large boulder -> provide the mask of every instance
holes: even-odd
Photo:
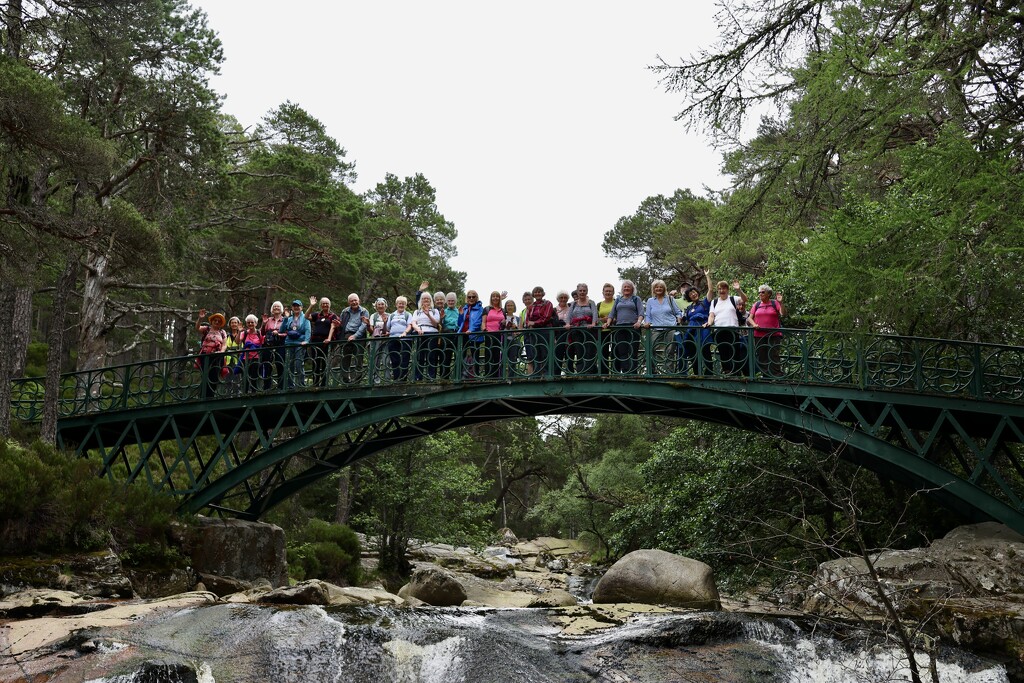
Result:
[[[275,525],[236,519],[218,519],[199,516],[195,524],[176,527],[181,546],[189,557],[194,572],[251,581],[266,577],[273,586],[282,586],[288,583],[284,530]]]
[[[328,583],[330,606],[371,604],[376,605],[405,605],[405,599],[381,589],[354,587],[339,587]]]
[[[197,582],[197,578],[191,568],[185,567],[126,567],[125,570],[137,594],[144,599],[149,599],[181,594],[192,590]]]
[[[870,618],[885,617],[885,607],[878,595],[879,588],[902,614],[926,622],[943,640],[985,655],[1005,660],[1012,680],[1024,680],[1024,537],[1001,524],[988,522],[958,527],[925,548],[883,551],[869,556],[879,581],[872,580],[866,561],[862,557],[844,558],[819,565],[812,584],[803,594],[802,610],[815,614],[848,616],[852,613]]]
[[[659,550],[646,549],[632,552],[623,557],[610,568],[597,584],[593,596],[593,603],[643,603],[716,610],[721,609],[720,597],[709,566],[699,561]]]
[[[330,595],[330,584],[320,580],[314,579],[301,582],[293,586],[280,587],[260,595],[256,598],[256,602],[276,604],[305,605],[318,605],[325,606],[331,604]]]
[[[409,583],[402,587],[398,594],[401,598],[413,597],[427,604],[435,606],[454,606],[461,605],[467,598],[466,591],[452,573],[441,568],[428,566],[415,570],[412,575]]]

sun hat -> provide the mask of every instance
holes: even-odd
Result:
[[[302,300],[296,299],[291,302],[292,307],[297,305],[300,306],[304,305],[303,304]]]
[[[211,324],[214,324],[215,319],[219,319],[221,327],[226,323],[226,319],[224,315],[220,313],[215,313],[210,315],[208,319]]]

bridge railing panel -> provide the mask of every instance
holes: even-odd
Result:
[[[114,410],[271,392],[386,386],[422,383],[506,382],[596,377],[655,379],[718,378],[762,382],[815,384],[957,396],[982,400],[1024,400],[1024,348],[956,341],[806,330],[781,330],[766,334],[750,328],[636,328],[624,326],[609,328],[536,329],[466,334],[434,334],[270,348],[252,351],[170,358],[64,374],[60,382],[59,415],[63,417]],[[40,419],[44,380],[30,377],[13,382],[12,417],[26,422]]]

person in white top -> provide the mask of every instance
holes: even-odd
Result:
[[[413,314],[409,322],[411,329],[420,336],[439,334],[442,312],[434,308],[432,299],[429,293],[425,292],[421,295],[419,309]],[[418,345],[415,379],[419,381],[427,378],[435,379],[437,369],[441,362],[441,352],[437,338],[419,340]]]
[[[731,296],[729,283],[720,280],[717,285],[718,297],[712,301],[708,321],[703,327],[715,327],[714,339],[721,363],[723,373],[729,375],[739,374],[743,371],[746,359],[744,340],[736,331],[740,324],[736,306],[737,296]],[[732,289],[738,294],[738,299],[745,304],[748,296],[742,291],[739,281],[733,280]]]

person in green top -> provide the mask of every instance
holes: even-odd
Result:
[[[601,351],[599,360],[601,367],[597,368],[600,375],[602,368],[607,368],[610,364],[612,351],[610,341],[610,335],[602,329],[603,325],[608,321],[608,317],[615,305],[615,287],[610,283],[605,283],[602,288],[602,300],[598,302],[597,310],[598,312],[598,321],[597,326],[599,338],[599,343]]]

